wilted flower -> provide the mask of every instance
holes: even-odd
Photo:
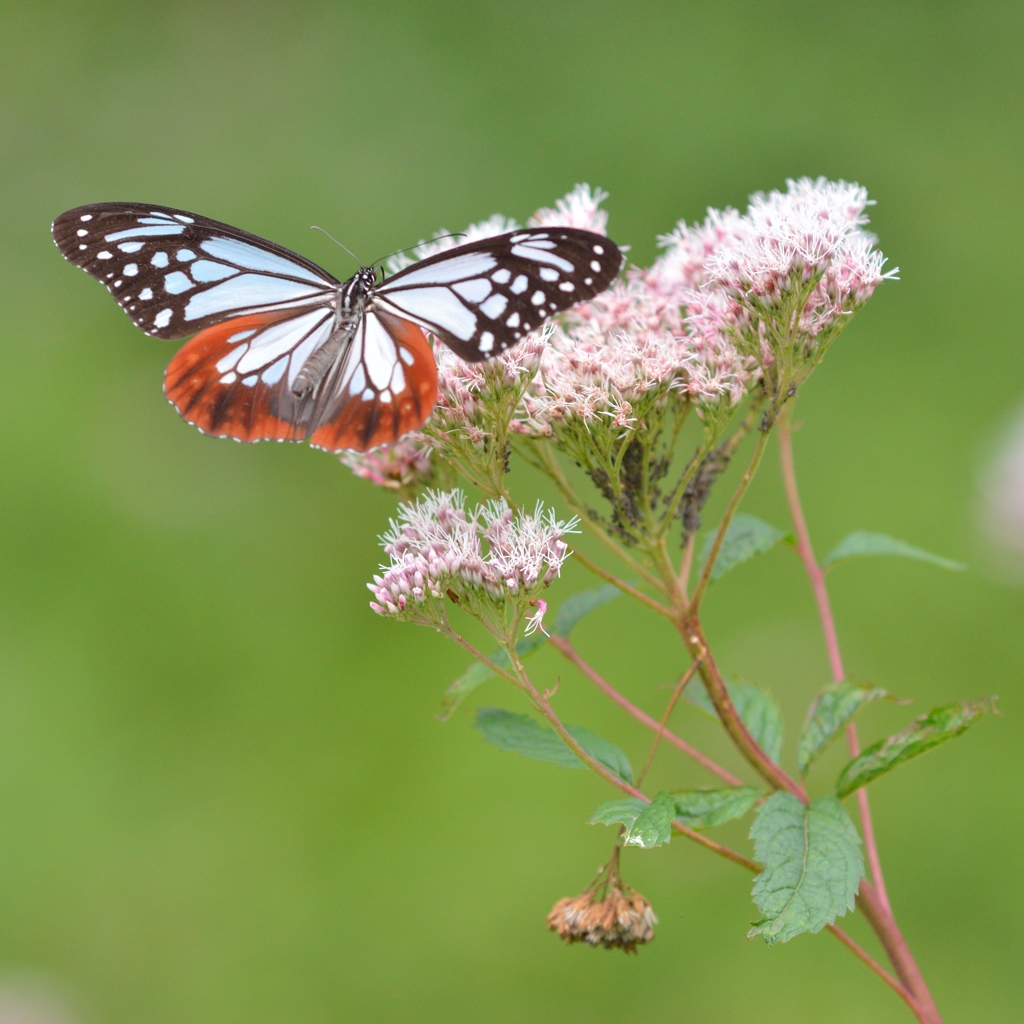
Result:
[[[408,435],[393,444],[380,446],[365,453],[351,451],[341,452],[340,461],[351,469],[354,474],[379,486],[396,491],[402,498],[410,498],[420,486],[433,482],[436,468],[431,458],[431,448],[422,438],[415,435]]]
[[[625,952],[635,952],[637,946],[652,941],[655,936],[654,929],[657,919],[650,904],[643,895],[633,890],[623,882],[618,873],[618,848],[612,859],[599,874],[595,882],[577,897],[559,900],[548,915],[547,926],[569,944],[581,942],[606,948],[620,948]]]
[[[557,576],[570,551],[563,538],[576,530],[578,520],[560,521],[538,503],[533,513],[513,512],[503,500],[492,501],[467,511],[465,494],[457,488],[449,492],[430,491],[413,504],[400,504],[397,518],[380,540],[391,561],[368,587],[375,596],[370,606],[379,614],[425,624],[436,624],[442,615],[438,604],[446,595],[485,621],[496,622],[489,613],[511,611],[515,628],[531,602]]]

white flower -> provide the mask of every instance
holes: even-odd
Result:
[[[573,227],[605,235],[608,213],[600,209],[600,205],[609,195],[601,189],[592,190],[588,183],[577,184],[565,197],[556,201],[555,208],[540,208],[526,223],[531,227]]]
[[[513,513],[505,501],[493,501],[467,512],[465,493],[457,489],[447,492],[431,491],[414,503],[403,503],[380,541],[391,560],[368,586],[375,598],[371,606],[378,614],[426,622],[435,620],[429,599],[441,600],[446,593],[452,593],[472,612],[482,599],[501,606],[509,598],[535,599],[535,593],[553,581],[570,552],[563,537],[576,531],[578,520],[560,521],[539,503],[533,513]]]

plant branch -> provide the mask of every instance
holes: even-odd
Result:
[[[733,494],[727,507],[691,600],[692,613],[696,614],[710,581],[710,577],[729,526],[754,475],[762,459],[768,443],[769,430],[760,430],[754,452],[739,484]]]
[[[596,575],[617,587],[624,593],[632,597],[650,609],[663,616],[672,619],[673,615],[672,610],[614,575],[576,550],[573,550],[573,557],[588,569]]]
[[[652,730],[659,730],[659,723],[620,693],[608,682],[579,654],[568,640],[553,634],[548,641],[555,647],[602,691],[634,718]],[[664,739],[675,746],[688,756],[716,775],[729,786],[741,786],[744,782],[666,728],[663,733]]]
[[[637,787],[641,785],[653,761],[664,733],[669,718],[681,695],[684,688],[697,670],[699,662],[694,661],[682,676],[674,691],[658,726],[654,740],[646,761],[637,778]]]
[[[920,1017],[917,1005],[910,991],[888,972],[855,941],[847,934],[835,925],[826,925],[827,929],[834,935],[904,1000],[915,1015]]]

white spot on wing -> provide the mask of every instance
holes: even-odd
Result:
[[[496,293],[480,306],[480,311],[490,319],[496,319],[502,315],[508,304],[508,298],[500,293]]]
[[[169,324],[172,314],[172,308],[165,308],[156,315],[154,319],[154,324],[156,328],[161,329],[165,328]]]
[[[138,296],[139,300],[146,301],[152,299],[153,295],[151,288],[147,287],[140,292]]]
[[[97,258],[103,260],[112,259],[112,254],[108,251],[102,251],[97,254]]]
[[[261,377],[264,384],[269,385],[275,384],[284,374],[288,364],[288,357],[284,356],[279,359],[267,369],[262,372]]]
[[[125,276],[132,277],[136,276],[138,273],[138,266],[134,263],[130,263],[125,266],[123,272]]]
[[[183,214],[174,214],[175,218],[185,223],[190,224],[194,223],[194,218],[192,218]]]
[[[414,354],[404,347],[399,347],[399,353],[400,357],[405,364],[409,366],[412,366],[415,360]]]
[[[512,248],[512,254],[533,262],[546,263],[558,268],[567,273],[571,272],[575,269],[572,263],[555,254],[536,247],[525,245],[517,245]],[[545,243],[553,247],[555,243]]]
[[[86,237],[89,232],[85,229],[78,229],[77,233],[78,237]]]
[[[132,238],[156,236],[168,236],[181,234],[184,230],[183,226],[168,222],[158,221],[152,226],[136,227],[112,233],[104,236],[105,241],[112,242],[127,238]]]
[[[241,358],[247,352],[247,346],[238,346],[216,363],[216,369],[222,374],[233,369]]]
[[[143,248],[143,243],[138,241],[133,241],[131,242],[125,242],[118,244],[117,248],[121,251],[127,254],[135,253],[139,251]]]
[[[509,268],[501,268],[491,275],[491,279],[495,282],[501,284],[507,283],[511,277],[511,273]]]
[[[154,253],[151,259],[151,265],[158,268],[164,268],[168,266],[169,261],[167,253],[162,251]]]
[[[531,297],[531,302],[536,306],[540,306],[545,302],[546,296],[543,291],[537,290]]]
[[[601,264],[596,260],[591,260],[590,267],[595,273],[599,273],[601,270]]]
[[[528,288],[529,284],[528,278],[524,275],[520,274],[515,279],[509,287],[513,294],[521,294]]]
[[[559,289],[564,292],[571,292],[574,290],[574,286],[573,282],[569,281],[565,281],[559,284]]]
[[[452,286],[454,291],[463,298],[471,302],[478,303],[482,302],[491,292],[491,284],[487,279],[477,278],[468,281],[457,283]]]
[[[592,248],[594,253],[598,255],[604,255],[604,247],[595,244]]]
[[[256,333],[256,329],[250,329],[244,331],[238,332],[234,334],[227,339],[227,344],[232,344],[250,337]]]
[[[518,312],[514,312],[506,321],[506,325],[511,328],[515,328],[519,326],[520,322],[520,316]]]
[[[80,217],[80,220],[84,222],[91,220],[94,216],[91,214],[85,214]]]
[[[174,271],[165,277],[164,287],[165,291],[171,294],[180,294],[196,286],[186,274],[180,271]]]
[[[539,271],[539,275],[541,279],[550,282],[558,281],[560,275],[557,270],[547,267],[542,267]]]
[[[193,278],[198,282],[205,283],[221,280],[239,273],[236,268],[222,263],[201,259],[192,264],[189,269]]]
[[[486,331],[481,334],[479,345],[480,352],[488,353],[493,349],[494,338],[493,333]]]
[[[176,254],[176,258],[180,261],[186,262],[195,259],[195,253],[188,249],[179,249]]]

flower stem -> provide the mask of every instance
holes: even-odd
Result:
[[[768,443],[769,431],[763,430],[759,433],[754,452],[741,480],[733,494],[727,507],[690,603],[693,614],[695,614],[708,587],[713,569],[729,526],[752,479],[763,457]]]
[[[921,973],[896,923],[886,891],[866,788],[862,787],[857,793],[864,843],[873,881],[862,880],[857,901],[880,939],[900,977],[912,997],[907,1002],[923,1024],[941,1024],[941,1018]],[[802,560],[816,599],[834,682],[841,682],[845,677],[835,624],[823,570],[816,560],[799,496],[794,466],[792,442],[791,407],[787,407],[778,421],[783,479],[797,540],[797,551]],[[846,731],[851,757],[857,757],[860,751],[858,733],[851,722]]]
[[[788,502],[796,536],[796,549],[803,563],[814,593],[820,617],[834,682],[844,681],[845,676],[836,629],[823,569],[816,561],[798,490],[793,456],[791,414],[791,405],[784,410],[778,422],[782,473]],[[891,914],[890,906],[876,842],[868,795],[865,786],[856,791],[865,845],[873,882],[883,906]],[[851,722],[846,731],[851,758],[858,756],[860,751],[856,726]]]
[[[579,654],[568,640],[553,634],[549,642],[557,649],[612,700],[637,720],[652,730],[659,730],[659,722],[632,703],[606,680]],[[663,732],[664,739],[675,746],[688,756],[716,775],[729,786],[741,786],[744,782],[666,728]]]

